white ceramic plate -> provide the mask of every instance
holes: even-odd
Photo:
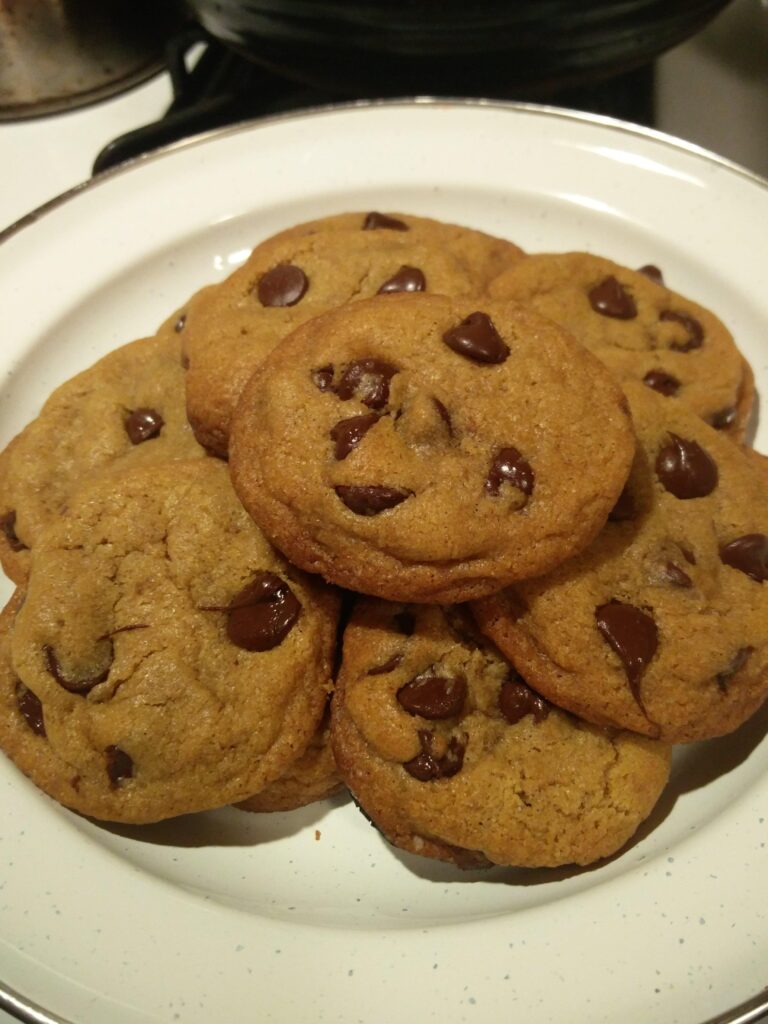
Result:
[[[762,713],[732,737],[679,751],[670,787],[648,827],[622,855],[592,870],[461,872],[391,850],[350,803],[338,800],[288,814],[250,816],[230,809],[145,828],[101,827],[60,808],[34,789],[5,761],[0,762],[0,979],[7,990],[0,1003],[31,1019],[30,1003],[77,1024],[136,1024],[140,1021],[308,1023],[562,1021],[568,1024],[675,1022],[698,1024],[755,995],[768,984],[768,856],[768,714]],[[0,248],[1,355],[0,443],[26,422],[55,385],[118,344],[152,331],[196,286],[222,277],[244,259],[253,242],[299,220],[345,210],[398,210],[435,216],[510,237],[529,250],[580,248],[636,265],[658,263],[672,287],[708,304],[729,324],[765,389],[768,372],[768,187],[747,173],[662,137],[584,116],[504,105],[398,103],[313,113],[224,131],[143,160],[70,195],[7,236]]]

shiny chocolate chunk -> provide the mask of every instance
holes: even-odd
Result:
[[[717,465],[708,453],[695,441],[682,438],[675,434],[670,433],[670,442],[659,450],[655,463],[656,475],[665,489],[679,499],[684,500],[707,496],[714,490],[718,483],[719,475]]]
[[[322,392],[333,390],[334,367],[330,364],[322,367],[312,370],[310,374],[311,379],[316,388]]]
[[[714,677],[719,689],[723,692],[727,692],[729,682],[744,666],[754,651],[754,647],[748,646],[738,650],[725,668]]]
[[[409,293],[422,292],[426,290],[426,279],[424,274],[419,268],[403,265],[394,275],[384,282],[378,290],[378,294]]]
[[[370,676],[380,675],[389,673],[398,667],[402,660],[403,654],[400,652],[394,654],[384,662],[369,669],[366,674]]]
[[[593,310],[601,315],[617,319],[634,319],[637,315],[637,308],[632,296],[614,275],[610,275],[588,292],[588,299]]]
[[[410,775],[420,781],[426,782],[453,776],[461,770],[465,751],[465,744],[456,737],[451,737],[448,743],[446,751],[442,757],[438,757],[433,753],[434,735],[426,730],[420,730],[418,734],[422,750],[417,756],[402,766]]]
[[[672,561],[668,561],[664,567],[663,573],[665,580],[674,586],[685,588],[690,588],[694,585],[691,577],[681,568]]]
[[[737,410],[735,406],[729,406],[712,413],[708,418],[709,424],[714,428],[720,430],[728,429],[734,424],[737,414]]]
[[[413,492],[403,488],[374,485],[363,486],[347,485],[337,485],[334,490],[342,502],[355,514],[367,516],[374,516],[384,511],[395,507],[411,496]]]
[[[613,600],[595,609],[595,615],[597,627],[603,638],[619,657],[622,663],[635,699],[639,701],[639,685],[644,671],[656,652],[658,644],[658,630],[655,622],[649,614],[630,604]]]
[[[721,562],[745,574],[757,582],[762,582],[768,579],[768,536],[760,533],[754,533],[741,536],[721,546],[719,551]]]
[[[491,496],[497,496],[503,483],[508,482],[527,496],[532,495],[535,479],[535,474],[529,463],[515,447],[506,447],[497,451],[493,457],[485,483],[485,489]]]
[[[410,229],[407,224],[400,220],[375,211],[370,211],[366,216],[363,223],[362,230],[371,230],[384,229],[400,231],[406,231]]]
[[[338,422],[330,431],[330,436],[335,444],[334,454],[337,460],[343,460],[360,442],[370,428],[377,422],[380,417],[376,411],[368,414],[352,417]]]
[[[177,333],[181,333],[184,329],[187,319],[187,314],[182,312],[177,319],[174,324],[174,331]]]
[[[609,521],[615,522],[632,521],[636,516],[637,512],[633,497],[627,485],[625,486],[611,511],[608,516]]]
[[[0,516],[0,527],[10,548],[15,552],[27,550],[27,546],[19,539],[16,533],[16,520],[17,516],[15,510],[11,510]]]
[[[486,313],[475,311],[458,324],[443,333],[443,340],[447,346],[457,353],[475,362],[497,364],[504,362],[510,354],[510,350],[499,334],[490,317]]]
[[[527,715],[532,715],[535,722],[542,722],[549,713],[549,705],[547,701],[528,687],[520,678],[516,676],[504,681],[500,689],[498,701],[500,711],[510,724],[515,724]]]
[[[381,410],[389,401],[389,387],[391,379],[398,371],[396,367],[384,361],[373,358],[367,358],[350,363],[345,369],[335,389],[337,396],[344,401],[355,398],[373,410]]]
[[[85,695],[97,685],[103,682],[108,678],[113,658],[113,649],[110,639],[109,644],[109,655],[106,667],[100,672],[92,676],[76,679],[66,678],[53,648],[47,644],[43,648],[43,653],[48,671],[61,686],[70,693],[81,695]]]
[[[15,694],[18,710],[33,733],[42,737],[46,737],[42,703],[35,693],[29,689],[19,680],[16,685]]]
[[[647,372],[643,378],[643,383],[664,396],[669,397],[676,395],[682,383],[675,376],[660,369],[654,369]]]
[[[638,269],[638,271],[656,284],[663,286],[664,282],[662,271],[655,265],[647,264]]]
[[[671,310],[663,310],[659,316],[660,321],[678,323],[687,331],[688,337],[683,341],[670,343],[670,349],[681,352],[687,352],[699,348],[703,344],[704,334],[703,328],[699,321],[689,314]]]
[[[113,788],[132,778],[134,773],[134,763],[132,759],[123,749],[115,745],[110,745],[104,751],[107,775]]]
[[[456,716],[462,712],[467,693],[467,685],[465,677],[461,674],[454,676],[442,674],[433,667],[418,675],[398,690],[396,696],[401,707],[411,715],[417,715],[430,720],[440,720]]]
[[[411,636],[415,629],[416,620],[414,614],[408,611],[403,611],[393,614],[393,625],[398,632],[406,636]]]
[[[309,284],[308,278],[300,267],[287,263],[283,263],[276,266],[262,275],[257,286],[257,295],[262,307],[289,307],[298,303],[307,291]]]
[[[301,605],[286,582],[278,576],[269,572],[258,572],[248,584],[233,598],[225,609],[228,613],[226,630],[229,639],[235,646],[251,652],[261,652],[270,650],[282,643],[296,623],[301,613]]]
[[[164,420],[160,413],[153,409],[143,407],[134,410],[128,415],[124,422],[126,432],[132,444],[137,445],[158,436],[164,425]]]

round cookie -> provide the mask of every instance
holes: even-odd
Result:
[[[603,366],[555,324],[517,305],[414,295],[381,297],[350,304],[299,327],[255,373],[244,392],[233,426],[230,467],[239,497],[268,536],[295,564],[355,591],[396,600],[450,603],[493,592],[512,580],[540,574],[589,543],[602,526],[626,479],[635,446],[624,397]]]
[[[672,742],[701,740],[731,732],[758,708],[768,693],[768,490],[754,453],[746,453],[679,403],[672,403],[638,383],[625,386],[638,436],[638,449],[627,487],[603,531],[588,549],[540,579],[527,581],[472,606],[479,625],[541,693],[552,701],[596,723],[617,725]]]
[[[388,295],[403,291],[424,291],[455,295],[476,295],[486,284],[485,278],[438,245],[429,234],[392,231],[333,231],[271,239],[256,247],[245,264],[219,285],[197,294],[176,320],[184,319],[180,335],[188,368],[186,379],[187,413],[198,440],[209,450],[226,457],[232,415],[240,393],[254,370],[288,333],[311,318],[350,301],[371,296],[383,291]]]
[[[0,560],[6,573],[16,582],[23,582],[28,575],[30,553],[41,531],[61,512],[73,490],[94,473],[117,467],[205,455],[193,435],[186,418],[183,375],[179,338],[168,336],[144,339],[122,346],[56,389],[46,401],[39,415],[13,440],[0,456]]]
[[[340,771],[363,811],[396,847],[470,868],[493,864],[538,867],[591,863],[620,849],[650,813],[669,777],[670,747],[627,732],[603,731],[555,708],[533,692],[496,650],[472,631],[461,610],[363,601],[356,609],[345,634],[342,667],[332,705],[332,740]]]
[[[578,252],[558,254],[536,254],[516,264],[490,284],[489,293],[495,298],[526,302],[570,331],[623,381],[641,381],[676,404],[682,402],[704,419],[738,440],[743,437],[751,407],[750,370],[724,324],[709,310],[665,287],[657,268],[649,267],[635,271],[599,256]]]
[[[40,536],[34,551],[26,599],[17,616],[11,639],[12,670],[26,702],[38,706],[45,730],[45,754],[24,760],[10,735],[3,740],[4,749],[41,788],[67,806],[97,818],[135,823],[148,822],[244,800],[282,775],[310,743],[327,704],[336,639],[338,599],[329,589],[290,566],[272,549],[238,503],[223,463],[201,459],[139,467],[94,481],[75,495],[66,513]]]

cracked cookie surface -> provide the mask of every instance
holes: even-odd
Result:
[[[540,579],[528,581],[472,605],[478,623],[540,692],[556,703],[598,723],[609,723],[674,742],[701,740],[731,732],[758,708],[768,694],[768,493],[758,457],[737,447],[682,405],[672,405],[639,383],[625,386],[638,436],[638,449],[626,489],[602,532],[588,549]]]
[[[364,599],[356,608],[345,633],[342,665],[332,705],[332,741],[341,773],[362,810],[393,844],[408,851],[473,868],[494,864],[537,867],[590,863],[618,851],[652,810],[669,776],[670,748],[665,744],[626,732],[604,731],[553,707],[532,690],[496,650],[473,630],[465,610],[424,606],[405,606]]]
[[[81,488],[64,515],[38,538],[24,604],[16,616],[11,638],[11,684],[38,703],[46,736],[39,736],[40,758],[23,760],[5,730],[4,749],[40,787],[65,805],[98,818],[128,822],[147,822],[243,800],[279,777],[301,755],[318,727],[327,703],[336,638],[337,600],[335,593],[291,566],[268,544],[236,500],[224,465],[210,458],[135,469]],[[16,731],[24,724],[17,710]]]
[[[380,297],[352,304],[310,321],[291,335],[252,377],[237,408],[229,462],[238,495],[259,524],[294,563],[354,590],[394,600],[454,602],[498,590],[505,582],[543,572],[587,544],[601,528],[623,485],[635,449],[624,397],[604,367],[557,326],[520,306],[424,295]]]

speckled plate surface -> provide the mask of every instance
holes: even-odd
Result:
[[[701,1024],[753,996],[768,985],[768,931],[764,895],[768,885],[768,713],[762,713],[731,737],[678,751],[671,784],[647,827],[621,855],[591,870],[461,872],[393,851],[344,798],[288,814],[250,815],[229,809],[145,828],[103,827],[66,812],[39,793],[7,762],[0,762],[0,1004],[29,1019],[119,1024],[147,1021],[310,1022],[441,1021],[611,1024]],[[300,220],[342,210],[400,210],[440,217],[508,236],[529,250],[583,248],[635,266],[655,262],[673,288],[707,304],[728,323],[755,370],[759,392],[768,383],[767,186],[753,177],[689,147],[618,124],[534,108],[471,104],[396,104],[325,111],[230,129],[144,160],[76,192],[6,235],[0,248],[1,365],[0,440],[3,444],[31,417],[54,386],[118,344],[152,331],[197,286],[222,277],[245,258],[254,241]],[[768,430],[760,428],[756,446],[768,447]]]

